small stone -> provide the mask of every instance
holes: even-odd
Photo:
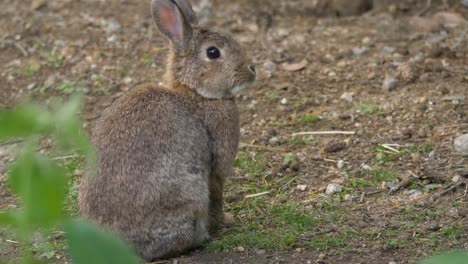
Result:
[[[362,164],[361,167],[362,169],[367,171],[371,171],[374,169],[372,167],[366,164]]]
[[[75,171],[74,169],[73,175],[76,176],[82,176],[83,175],[83,171],[78,169],[76,169]]]
[[[396,78],[389,74],[386,74],[384,81],[383,80],[382,88],[387,91],[392,91],[396,89],[398,84],[398,80]]]
[[[351,194],[347,194],[344,196],[344,200],[347,201],[352,201],[353,200],[353,196]]]
[[[329,183],[326,189],[326,194],[333,195],[331,194],[342,192],[343,188],[341,185],[332,183],[330,185]]]
[[[346,143],[342,142],[344,141],[339,141],[333,140],[328,142],[324,149],[324,151],[328,153],[332,153],[337,152],[342,150],[346,147]]]
[[[422,97],[419,99],[419,103],[424,104],[428,102],[428,98],[426,97]]]
[[[299,171],[301,166],[300,167],[300,163],[296,161],[293,161],[290,165],[290,169],[295,172]]]
[[[393,54],[396,50],[396,48],[387,46],[385,46],[382,51],[383,53],[388,55]]]
[[[277,132],[274,128],[268,128],[266,131],[267,134],[271,136],[277,136],[278,133]]]
[[[459,182],[461,180],[461,176],[459,175],[457,175],[452,178],[452,182]]]
[[[305,191],[307,189],[307,185],[297,185],[297,190],[301,191]]]
[[[268,142],[270,143],[268,144],[275,145],[279,143],[279,138],[277,137],[274,137],[270,138]]]
[[[124,83],[128,85],[128,84],[132,83],[133,79],[132,81],[132,78],[128,77],[125,77],[123,80]]]
[[[411,63],[402,63],[397,67],[396,71],[396,75],[399,80],[405,83],[411,83],[415,81],[419,76],[419,70],[415,64]]]
[[[260,249],[262,250],[257,250],[256,253],[258,255],[262,255],[266,254],[266,250]]]
[[[105,29],[106,33],[109,35],[116,33],[118,33],[122,32],[122,25],[117,22],[112,22],[108,23]]]
[[[32,83],[28,85],[27,88],[29,90],[31,90],[35,88],[36,87],[36,83]]]
[[[366,55],[369,51],[369,49],[364,47],[356,47],[352,49],[353,54],[358,57],[360,57]]]
[[[237,247],[237,250],[240,252],[244,252],[245,250],[245,248],[241,246]]]
[[[326,253],[321,252],[318,257],[321,261],[322,260],[326,258]]]
[[[299,161],[303,162],[304,161],[308,158],[307,157],[304,153],[300,152],[298,153],[296,154],[298,155],[296,155]]]
[[[280,102],[282,105],[286,105],[288,102],[287,98],[282,98]]]
[[[116,35],[112,35],[107,38],[107,42],[108,42],[112,43],[117,41],[117,36]]]
[[[337,168],[340,169],[342,169],[344,167],[345,163],[343,160],[338,160],[337,164]]]
[[[45,6],[46,6],[47,2],[47,0],[33,0],[31,3],[31,9],[36,10],[41,8]]]
[[[49,76],[44,83],[44,86],[47,87],[51,87],[55,84],[56,80],[56,76],[52,74],[52,75]]]
[[[459,136],[454,140],[454,144],[455,150],[464,156],[468,156],[468,134],[464,134],[460,136]]]
[[[414,162],[416,163],[421,161],[421,155],[418,153],[414,153],[413,155],[412,153],[412,158],[413,162]]]
[[[350,103],[353,102],[354,98],[353,100],[354,93],[352,92],[346,92],[342,94],[340,98],[341,99],[342,99]]]
[[[276,72],[277,68],[276,64],[273,62],[269,60],[266,60],[263,64],[263,68],[269,77],[275,72]]]
[[[299,253],[303,252],[302,251],[302,248],[296,248],[296,252]]]
[[[230,226],[234,224],[235,222],[235,218],[233,214],[226,212],[224,214],[224,222],[223,220],[224,225]]]
[[[408,193],[409,196],[407,197],[411,200],[415,199],[422,195],[423,194],[422,191],[418,190],[410,190]]]

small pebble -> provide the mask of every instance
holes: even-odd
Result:
[[[457,175],[452,178],[452,182],[459,182],[461,180],[461,176]]]
[[[132,83],[133,79],[132,81],[132,78],[128,77],[125,77],[123,80],[124,83],[128,85],[128,84]]]
[[[418,190],[410,190],[408,193],[409,196],[407,197],[411,200],[415,199],[422,195],[423,194],[422,191]]]
[[[245,250],[245,248],[241,246],[237,247],[237,250],[240,252],[244,252]]]
[[[460,154],[464,156],[468,156],[468,134],[464,134],[462,135],[457,137],[454,141],[454,147],[456,151]]]
[[[344,167],[345,163],[343,160],[338,160],[337,164],[337,168],[340,169],[342,169]]]
[[[264,255],[266,252],[266,250],[260,249],[262,250],[257,250],[256,253],[258,255]]]
[[[398,84],[398,80],[394,77],[388,74],[385,77],[384,82],[383,80],[382,88],[387,91],[392,91],[396,89]]]
[[[341,185],[332,183],[328,185],[326,189],[326,194],[330,194],[329,195],[336,193],[342,192],[343,188]]]
[[[279,143],[279,138],[277,137],[274,137],[270,138],[268,142],[272,145],[275,145]]]
[[[360,57],[366,55],[369,51],[369,49],[364,47],[360,48],[362,47],[356,47],[352,49],[353,54],[358,57]]]
[[[384,52],[382,53],[389,55],[395,52],[396,50],[396,48],[392,47],[385,46],[382,51]]]
[[[342,141],[333,140],[329,142],[328,142],[324,149],[324,151],[328,153],[332,153],[337,152],[342,150],[346,147],[346,143],[345,143]]]
[[[353,99],[354,93],[352,92],[346,92],[342,94],[340,98],[341,99],[342,99],[350,103],[353,102],[354,98]]]
[[[361,167],[363,170],[371,171],[374,169],[372,167],[366,164],[362,164]]]
[[[318,257],[318,258],[322,260],[326,258],[326,253],[321,252]]]
[[[284,99],[281,99],[280,103],[283,105],[285,105],[289,102],[288,101],[286,98],[282,98]]]
[[[305,191],[307,189],[307,185],[297,185],[297,190],[301,191]]]

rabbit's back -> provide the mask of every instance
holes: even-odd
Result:
[[[97,154],[97,168],[83,179],[80,192],[80,209],[82,214],[122,234],[129,240],[140,244],[146,235],[149,241],[154,238],[150,233],[155,229],[175,228],[173,222],[193,223],[190,219],[195,214],[206,214],[209,199],[207,189],[212,157],[209,134],[202,120],[195,115],[197,105],[190,97],[153,86],[143,86],[117,100],[103,115],[96,125],[93,136]]]

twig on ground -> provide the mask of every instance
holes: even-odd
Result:
[[[359,202],[362,203],[363,203],[366,195],[366,194],[365,190],[364,192],[361,193],[363,194],[361,194]]]
[[[433,202],[434,201],[442,197],[443,196],[447,195],[448,193],[452,191],[458,187],[462,185],[467,185],[467,182],[465,181],[460,181],[462,182],[453,183],[447,186],[445,190],[439,193],[434,195],[432,198]]]
[[[393,146],[399,146],[395,144],[381,144],[379,145],[386,149],[392,151],[396,153],[400,153],[400,151],[392,147]]]
[[[354,135],[357,133],[354,131],[312,131],[308,132],[301,132],[293,133],[292,136],[307,135]]]
[[[240,143],[240,147],[243,148],[251,148],[262,149],[270,151],[285,151],[285,149],[279,148],[270,147],[264,146],[255,145],[243,143]]]
[[[3,45],[8,45],[13,46],[19,50],[25,57],[28,56],[28,53],[24,47],[23,47],[17,42],[13,40],[5,39],[7,40],[0,40],[0,43]]]
[[[265,195],[270,193],[270,191],[266,191],[266,192],[259,193],[247,195],[244,197],[244,201],[245,200],[249,198],[253,198]]]
[[[72,155],[57,157],[52,158],[52,160],[65,160],[74,158],[78,157],[78,155],[74,154]]]
[[[394,187],[389,190],[388,194],[391,194],[396,192],[403,188],[407,187],[408,186],[416,180],[420,178],[417,175],[410,171],[409,174],[411,175],[404,178]]]

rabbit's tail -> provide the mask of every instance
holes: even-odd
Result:
[[[209,237],[207,227],[208,217],[204,214],[200,214],[195,217],[197,218],[192,220],[182,219],[168,219],[162,223],[160,222],[151,230],[137,234],[138,239],[130,239],[130,242],[134,244],[137,251],[142,258],[147,261],[152,261],[156,259],[171,257],[189,250],[199,245]]]

